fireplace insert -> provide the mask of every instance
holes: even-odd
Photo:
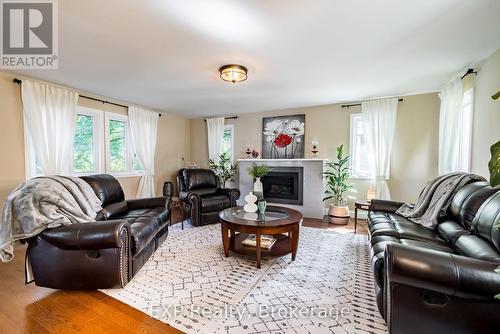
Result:
[[[261,178],[262,179],[264,197],[268,203],[276,203],[296,205],[303,205],[303,167],[272,167],[272,171],[265,176]]]

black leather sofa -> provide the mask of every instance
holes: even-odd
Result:
[[[168,234],[168,220],[170,208],[170,197],[160,197],[143,199],[125,200],[123,191],[119,183],[113,176],[104,174],[82,177],[92,188],[102,203],[103,208],[98,214],[95,222],[69,225],[45,230],[35,237],[30,239],[27,251],[27,261],[30,261],[36,285],[58,289],[79,290],[124,287],[139,270],[152,254],[165,240]]]
[[[402,203],[392,201],[372,200],[368,217],[369,237],[371,245],[371,253],[379,310],[384,317],[391,333],[498,333],[500,329],[500,301],[493,297],[500,292],[500,275],[494,272],[495,268],[500,265],[500,231],[497,227],[500,222],[500,189],[491,187],[487,182],[475,182],[466,185],[456,193],[446,215],[434,230],[418,225],[395,213]]]
[[[179,198],[182,204],[183,218],[190,218],[192,226],[200,226],[219,222],[219,212],[227,208],[236,206],[236,200],[240,197],[240,193],[239,189],[220,188],[219,183],[219,179],[211,169],[182,169],[178,171],[177,182],[179,193]]]

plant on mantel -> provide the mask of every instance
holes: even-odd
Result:
[[[490,184],[494,187],[500,185],[500,141],[499,141],[492,145],[490,150],[491,154],[491,159],[488,164],[490,173]],[[500,274],[500,266],[495,269],[496,273]],[[495,296],[496,299],[500,299],[500,293]],[[495,227],[500,229],[500,224]]]

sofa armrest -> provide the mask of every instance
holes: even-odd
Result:
[[[231,198],[231,200],[237,201],[235,200],[239,199],[240,195],[241,194],[239,189],[237,188],[218,188],[217,190],[217,194],[225,195]]]
[[[370,203],[370,211],[380,211],[384,212],[393,213],[397,211],[404,203],[396,201],[386,200],[377,199],[373,199]]]
[[[144,209],[148,208],[163,207],[169,208],[170,207],[170,203],[171,197],[168,197],[165,196],[161,197],[144,198],[128,200],[126,201],[129,209],[130,210]]]
[[[480,300],[493,300],[495,295],[500,293],[500,274],[493,271],[498,267],[498,263],[485,261],[447,253],[398,244],[388,244],[385,253],[385,285],[390,295],[391,285],[398,284],[441,293],[450,296]]]
[[[67,250],[94,250],[114,248],[119,248],[126,244],[126,238],[130,238],[130,226],[128,222],[120,220],[112,220],[108,221],[98,221],[94,222],[68,225],[51,229],[47,229],[40,234],[41,238],[53,245],[59,248]]]

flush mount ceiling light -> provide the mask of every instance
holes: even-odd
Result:
[[[234,83],[239,82],[245,81],[247,78],[247,72],[248,72],[247,68],[241,65],[233,64],[229,64],[223,66],[219,68],[220,78],[225,81]]]

